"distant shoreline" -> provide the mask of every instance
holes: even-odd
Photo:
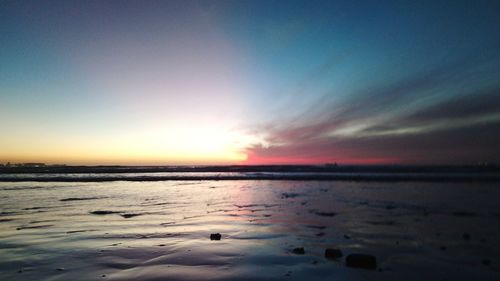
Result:
[[[202,181],[235,180],[276,180],[299,181],[383,181],[387,182],[406,181],[447,182],[500,182],[500,170],[497,166],[489,165],[463,166],[425,166],[393,165],[369,165],[364,166],[344,165],[279,165],[241,166],[232,166],[55,166],[33,167],[0,167],[0,182],[98,182],[121,181]]]
[[[21,177],[10,177],[0,176],[0,182],[101,182],[124,181],[141,182],[164,181],[217,181],[240,180],[271,180],[294,181],[351,181],[406,182],[496,182],[500,182],[500,174],[471,174],[461,175],[439,174],[413,175],[403,174],[382,174],[378,175],[374,174],[318,175],[313,174],[309,175],[295,175],[291,174],[283,175],[252,175],[231,175],[209,176],[200,175],[198,176],[130,176],[126,177],[120,176],[112,176],[102,177],[98,176],[92,177],[71,177],[67,176],[45,177],[35,177],[31,176]]]
[[[31,173],[104,173],[148,173],[171,172],[240,172],[244,173],[251,172],[269,172],[292,173],[300,172],[333,173],[486,173],[500,173],[500,166],[490,164],[486,165],[346,165],[326,164],[324,165],[232,165],[192,166],[123,166],[117,165],[73,166],[65,165],[33,167],[12,167],[0,166],[0,174],[10,174],[14,173],[18,174]]]

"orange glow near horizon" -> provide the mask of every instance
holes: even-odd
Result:
[[[124,133],[120,135],[96,138],[77,138],[55,139],[50,136],[45,136],[36,142],[19,145],[15,137],[0,140],[0,145],[6,148],[0,156],[0,162],[24,163],[29,162],[41,162],[49,164],[76,164],[95,165],[112,164],[131,165],[194,165],[217,164],[233,164],[245,161],[247,156],[243,149],[248,143],[248,137],[244,135],[221,128],[200,128],[196,130],[175,127],[138,132]]]

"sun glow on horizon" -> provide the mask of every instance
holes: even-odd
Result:
[[[129,132],[107,137],[91,138],[77,138],[54,141],[50,140],[49,136],[45,139],[26,147],[21,151],[17,149],[18,145],[5,143],[4,147],[10,147],[7,153],[3,153],[1,161],[6,162],[43,162],[51,164],[109,164],[142,165],[180,165],[203,164],[234,164],[247,160],[245,149],[253,139],[248,135],[222,128],[209,127],[189,128],[169,127],[171,128],[160,128]]]

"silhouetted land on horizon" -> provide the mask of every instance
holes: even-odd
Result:
[[[80,182],[129,181],[153,181],[176,180],[303,180],[332,181],[336,180],[359,181],[500,181],[500,168],[494,165],[446,166],[389,165],[257,165],[253,166],[233,165],[231,166],[55,166],[33,167],[0,167],[0,181],[7,182],[33,181],[46,182],[52,181],[65,182]],[[136,173],[144,173],[141,175],[132,175]],[[186,174],[188,173],[201,173],[199,174]]]
[[[488,165],[224,165],[202,166],[124,166],[118,165],[74,166],[55,166],[33,167],[0,167],[0,174],[21,173],[139,173],[174,172],[178,173],[183,172],[268,172],[291,173],[305,173],[309,172],[314,173],[463,173],[500,172],[500,166],[490,164]]]

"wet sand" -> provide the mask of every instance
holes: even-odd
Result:
[[[103,182],[0,182],[0,280],[333,280],[497,280],[500,275],[500,205],[498,182],[471,183],[423,182],[382,182],[251,180],[202,181]],[[346,267],[346,255],[360,253],[376,256],[376,270]],[[343,257],[331,259],[323,256],[327,248],[341,249]],[[221,240],[210,240],[210,234],[221,233]]]

